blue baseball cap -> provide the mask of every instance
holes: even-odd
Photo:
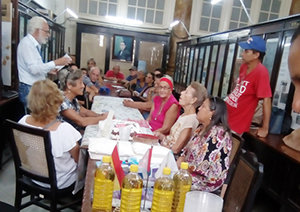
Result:
[[[244,42],[240,42],[239,45],[242,48],[247,50],[248,49],[255,50],[261,52],[263,52],[263,54],[266,50],[266,43],[264,39],[262,37],[258,36],[253,36],[249,38],[248,39],[248,40]]]

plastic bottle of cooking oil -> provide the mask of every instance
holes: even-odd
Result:
[[[188,169],[188,163],[184,162],[182,162],[181,165],[181,169],[175,174],[173,178],[175,185],[173,202],[172,207],[172,212],[183,212],[186,194],[190,190],[192,182],[192,178],[187,169]]]
[[[138,165],[131,165],[130,168],[130,173],[127,174],[124,178],[122,182],[121,199],[121,204],[120,211],[123,212],[138,212],[140,211],[141,199],[142,195],[143,181],[139,175],[138,174]]]
[[[107,212],[112,210],[112,202],[114,183],[115,174],[113,169],[111,165],[110,164],[111,160],[111,156],[103,156],[102,163],[97,169],[95,174],[94,183],[93,202],[92,207],[93,211],[105,211]]]
[[[154,190],[152,204],[151,212],[170,212],[172,208],[172,204],[174,193],[174,182],[172,178],[170,176],[171,172],[170,168],[166,167],[163,170],[163,176],[158,178],[155,182],[154,186]]]

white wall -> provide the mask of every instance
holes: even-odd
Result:
[[[55,9],[55,4],[56,2],[52,0],[35,0],[33,1],[37,3],[46,9],[52,10],[54,13]],[[61,0],[62,2],[66,0]]]
[[[64,25],[66,29],[65,34],[65,51],[70,54],[75,54],[76,52],[76,31],[77,27],[76,23],[77,22],[72,19],[69,19],[68,21],[67,19]],[[78,0],[65,0],[65,8],[67,8],[67,7],[74,11],[74,12],[78,14],[77,11],[78,11],[77,7],[78,3]],[[60,0],[55,0],[58,2],[60,2]],[[67,51],[70,49],[70,52]],[[80,45],[79,43],[78,45]]]

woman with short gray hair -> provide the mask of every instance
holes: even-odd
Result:
[[[64,100],[60,107],[60,118],[68,122],[72,125],[83,134],[84,129],[87,125],[96,124],[101,120],[106,119],[107,113],[102,114],[98,114],[92,111],[87,109],[80,105],[76,97],[79,95],[83,95],[83,91],[84,87],[82,76],[82,70],[67,70],[62,72],[60,80],[60,85],[63,89],[64,93]],[[63,78],[62,76],[66,76]]]

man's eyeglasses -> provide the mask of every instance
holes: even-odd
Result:
[[[39,28],[39,29],[48,34],[50,34],[50,30],[45,30],[41,28]]]

